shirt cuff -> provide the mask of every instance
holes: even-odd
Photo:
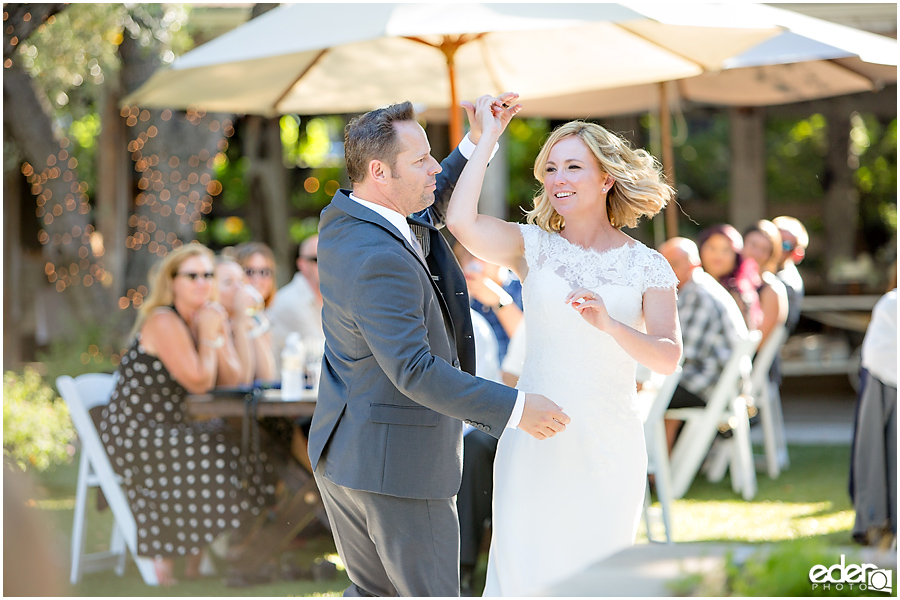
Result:
[[[458,149],[467,161],[470,159],[475,150],[476,146],[470,139],[468,132],[459,144]],[[492,160],[499,148],[499,143],[495,143],[490,159]]]
[[[519,391],[517,396],[516,403],[509,420],[507,424],[507,428],[517,429],[524,413],[525,394],[523,391]]]

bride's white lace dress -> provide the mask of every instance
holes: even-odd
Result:
[[[635,406],[635,362],[611,337],[588,324],[570,305],[563,303],[567,293],[581,286],[600,294],[612,318],[643,331],[642,296],[648,288],[674,288],[678,282],[665,258],[637,241],[603,252],[583,248],[533,225],[521,225],[528,271],[523,284],[527,347],[519,390],[543,394],[560,405],[572,419],[565,432],[542,442],[519,430],[506,430],[499,442],[495,461],[492,539],[484,596],[529,596],[634,543],[646,485],[646,454],[642,423]]]

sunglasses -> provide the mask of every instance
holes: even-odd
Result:
[[[272,269],[268,268],[255,269],[251,268],[247,268],[245,271],[247,277],[253,277],[257,276],[262,277],[270,277],[272,274]]]
[[[317,263],[317,256],[301,256],[301,260],[302,259],[309,262],[316,263]]]
[[[214,278],[214,272],[205,272],[201,273],[197,272],[181,272],[175,274],[175,277],[182,276],[187,278],[192,281],[196,281],[198,278],[202,278],[208,281]]]

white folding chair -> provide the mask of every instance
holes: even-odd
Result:
[[[779,387],[768,378],[771,366],[784,344],[788,336],[788,330],[782,326],[774,330],[770,336],[761,347],[754,360],[751,381],[751,393],[758,409],[763,433],[765,453],[765,463],[769,477],[777,478],[782,470],[789,466],[788,452],[784,430],[784,422]]]
[[[674,446],[670,460],[672,475],[672,496],[675,500],[684,496],[701,467],[715,440],[719,425],[726,422],[732,426],[734,443],[728,449],[725,466],[731,465],[732,487],[748,500],[756,494],[756,480],[749,434],[749,424],[746,401],[741,392],[744,365],[749,363],[761,337],[759,331],[754,331],[738,343],[722,371],[705,407],[671,409],[665,412],[665,418],[686,421],[684,426]]]
[[[664,416],[676,387],[681,377],[682,369],[680,364],[673,373],[663,378],[659,385],[643,389],[638,393],[639,403],[646,411],[644,419],[644,430],[648,459],[647,473],[654,475],[656,493],[661,509],[666,543],[673,543],[671,516],[671,476],[664,420]],[[650,493],[649,482],[644,504],[644,519],[646,524],[647,538],[652,542],[658,541],[653,538],[650,516]]]
[[[124,574],[126,553],[130,550],[144,582],[149,585],[158,585],[153,560],[137,555],[137,528],[130,506],[89,413],[90,408],[108,403],[115,383],[115,376],[107,374],[86,374],[73,378],[65,375],[56,379],[57,387],[62,397],[66,402],[81,444],[81,453],[77,485],[71,550],[72,554],[70,581],[74,586],[80,582],[83,573],[99,571],[114,568],[119,576]],[[105,496],[114,519],[109,551],[85,554],[85,538],[87,499],[89,487],[99,487]]]

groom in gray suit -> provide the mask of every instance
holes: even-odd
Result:
[[[353,191],[339,190],[321,216],[318,255],[326,344],[317,405],[309,437],[309,453],[339,552],[352,582],[346,596],[459,596],[459,529],[455,500],[462,476],[462,420],[498,438],[506,427],[517,427],[542,440],[564,430],[570,418],[551,400],[474,377],[474,345],[465,279],[455,257],[439,231],[454,186],[467,160],[460,151],[473,150],[481,131],[474,118],[469,136],[440,166],[430,154],[430,145],[408,101],[362,115],[347,125],[344,150]],[[496,103],[506,125],[517,109],[499,106],[513,94],[500,96]]]

